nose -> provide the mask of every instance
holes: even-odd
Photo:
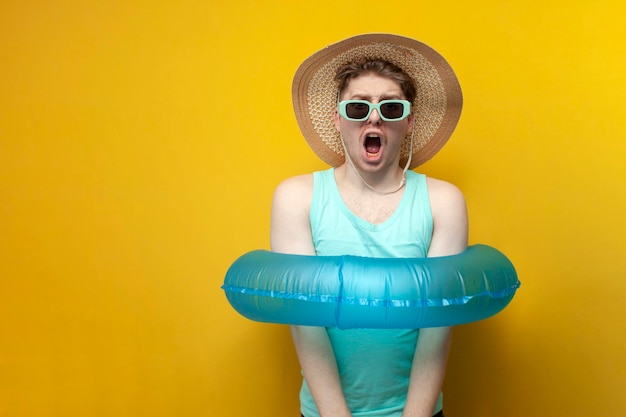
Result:
[[[368,118],[368,122],[374,124],[376,124],[380,123],[382,119],[380,117],[379,111],[376,109],[372,109],[372,110]]]

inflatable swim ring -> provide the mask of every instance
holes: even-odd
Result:
[[[234,262],[228,270],[222,287],[230,303],[240,314],[254,321],[343,328],[421,328],[457,325],[487,318],[499,312],[508,305],[520,284],[512,264],[500,251],[485,245],[473,245],[459,255],[428,258],[370,258],[354,256],[310,256],[283,254],[260,250],[247,253]]]

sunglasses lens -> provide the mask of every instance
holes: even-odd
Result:
[[[381,104],[380,110],[383,116],[388,119],[398,119],[402,117],[404,112],[404,106],[402,102],[388,102]]]
[[[365,103],[355,102],[357,103],[350,103],[346,104],[345,108],[346,114],[349,118],[359,120],[363,119],[368,115],[369,111],[369,105]]]

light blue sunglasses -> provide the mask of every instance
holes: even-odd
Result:
[[[411,105],[409,101],[405,100],[383,100],[378,103],[371,103],[365,100],[345,100],[338,103],[338,114],[347,120],[354,121],[363,121],[369,118],[373,109],[376,109],[382,120],[387,121],[398,121],[403,120],[408,117],[411,111]]]

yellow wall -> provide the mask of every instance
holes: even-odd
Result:
[[[381,1],[344,2],[317,0],[303,5],[290,1],[2,1],[0,11],[0,416],[31,416],[297,416],[298,367],[285,326],[252,323],[236,315],[219,289],[226,269],[237,256],[254,248],[267,248],[271,191],[283,177],[324,168],[300,137],[290,104],[291,77],[301,61],[318,48],[353,34],[371,31],[393,32],[418,38],[439,50],[456,69],[465,93],[465,111],[453,140],[421,171],[457,183],[466,193],[471,219],[471,240],[499,247],[514,261],[524,285],[509,308],[493,319],[457,328],[446,387],[446,408],[451,417],[626,415],[625,319],[626,151],[626,51],[623,1],[395,1],[395,8]]]

